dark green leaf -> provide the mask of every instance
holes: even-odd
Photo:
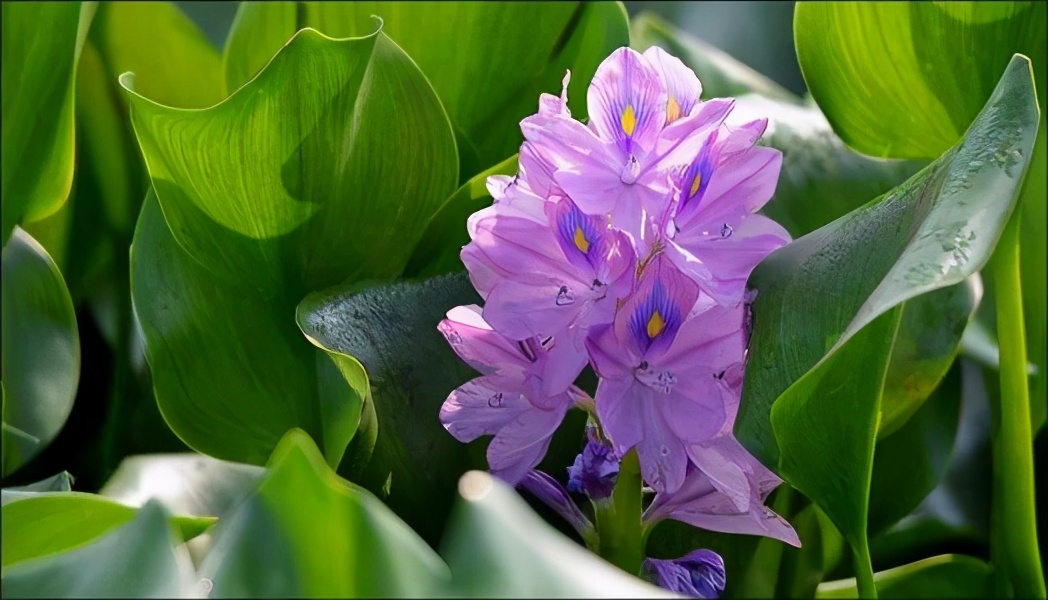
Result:
[[[405,282],[367,289],[359,285],[329,290],[308,296],[298,307],[297,320],[303,334],[320,347],[357,358],[366,369],[370,380],[378,436],[370,460],[347,455],[347,460],[365,469],[340,471],[379,495],[425,539],[437,541],[452,500],[457,479],[470,468],[485,467],[469,452],[469,447],[456,441],[441,425],[437,416],[444,400],[459,385],[478,375],[452,352],[436,325],[452,307],[480,301],[464,273],[412,282]]]
[[[3,386],[2,423],[2,474],[6,476],[27,462],[55,437],[64,424],[71,410],[79,379],[80,363],[80,345],[73,306],[61,274],[45,250],[28,234],[16,227],[2,252],[2,378]]]

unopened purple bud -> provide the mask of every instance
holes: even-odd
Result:
[[[573,465],[568,468],[568,490],[575,493],[584,493],[593,500],[603,500],[611,495],[616,482],[621,460],[614,452],[612,448],[598,440],[591,429],[588,432],[588,440],[584,449],[576,458]]]
[[[695,598],[712,599],[719,598],[726,585],[726,574],[723,559],[712,550],[698,549],[678,559],[668,560],[647,558],[643,564],[643,570],[653,583],[667,590]]]

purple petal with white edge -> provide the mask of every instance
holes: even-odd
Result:
[[[574,270],[565,258],[547,222],[538,223],[530,219],[507,216],[497,216],[477,221],[475,228],[475,236],[471,244],[483,253],[485,261],[490,268],[503,277],[522,282],[545,283],[553,279],[571,279]]]
[[[598,416],[605,433],[612,442],[617,454],[624,455],[628,450],[636,445],[644,438],[645,430],[643,404],[637,401],[633,395],[639,388],[632,379],[626,380],[601,379],[598,385],[595,400]]]
[[[645,512],[643,518],[645,523],[652,524],[665,518],[681,521],[702,529],[719,532],[758,535],[774,538],[796,547],[800,547],[799,538],[790,524],[762,503],[774,485],[764,474],[750,475],[750,500],[748,510],[742,511],[737,509],[733,500],[718,490],[709,477],[693,466],[689,466],[685,481],[679,490],[670,494],[658,494]]]
[[[500,429],[487,447],[487,456],[490,472],[512,485],[516,485],[530,469],[534,468],[544,457],[553,434],[562,421],[567,409],[571,407],[572,401],[569,394],[565,393],[556,407],[550,410],[545,410],[534,407],[520,412],[517,417]]]
[[[637,289],[621,308],[615,324],[616,334],[629,345],[642,360],[652,361],[668,349],[685,318],[689,314],[699,295],[699,288],[670,261],[658,256],[645,266]]]
[[[712,550],[698,549],[678,559],[669,560],[648,558],[643,562],[642,569],[652,582],[660,587],[689,597],[705,599],[717,599],[726,587],[726,573],[723,559]]]
[[[560,484],[554,478],[543,472],[532,469],[518,482],[518,487],[524,488],[566,520],[584,540],[595,535],[594,526],[579,508]]]
[[[468,443],[483,435],[495,435],[522,414],[536,409],[520,393],[516,386],[501,377],[489,375],[473,379],[452,392],[444,403],[439,414],[440,421],[452,436],[461,442]]]
[[[730,433],[701,443],[688,446],[688,454],[695,465],[708,477],[715,488],[729,498],[737,511],[742,512],[748,510],[750,502],[750,486],[746,471],[736,462],[738,455],[731,452],[730,444],[735,440]]]
[[[552,158],[545,156],[542,151],[536,144],[525,141],[521,147],[518,160],[519,168],[519,177],[527,183],[529,190],[539,198],[548,199],[552,193],[562,191],[555,184],[553,180],[553,172],[556,167]]]
[[[652,46],[643,53],[643,57],[654,67],[667,92],[666,124],[672,123],[682,117],[689,116],[699,101],[702,89],[701,83],[692,69],[684,65],[680,59],[671,55],[658,46]]]
[[[651,153],[666,119],[666,93],[654,68],[637,52],[629,48],[624,47],[615,51],[602,62],[595,74],[587,91],[587,106],[590,118],[590,125],[603,140],[615,142],[623,158]]]
[[[520,352],[515,343],[494,330],[482,317],[480,307],[476,305],[468,305],[456,307],[447,312],[447,318],[441,321],[438,328],[456,354],[469,365],[483,374],[489,375],[497,372],[506,376],[515,376],[523,372],[528,365],[528,361]]]

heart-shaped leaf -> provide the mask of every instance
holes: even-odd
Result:
[[[80,363],[79,337],[72,303],[62,275],[45,250],[28,234],[16,227],[2,252],[2,336],[3,340],[2,369],[2,475],[7,476],[34,456],[56,436],[70,413],[79,381]]]
[[[569,68],[573,74],[569,94],[571,108],[577,117],[585,117],[585,91],[600,62],[615,49],[630,43],[625,8],[619,2],[465,2],[443,3],[392,2],[243,2],[239,8],[237,18],[227,40],[225,62],[228,88],[232,91],[259,71],[294,32],[303,27],[313,27],[330,36],[358,36],[373,31],[372,15],[382,18],[385,32],[411,56],[436,90],[455,128],[462,160],[461,181],[517,152],[522,139],[518,126],[520,120],[536,111],[539,93],[560,90],[560,82]]]
[[[218,105],[201,111],[164,107],[131,91],[132,117],[159,202],[145,205],[132,250],[133,297],[144,334],[158,402],[172,429],[192,447],[218,458],[261,465],[287,429],[301,426],[318,441],[331,465],[337,465],[358,423],[368,381],[360,366],[311,348],[292,324],[294,307],[308,292],[365,277],[391,278],[401,271],[428,221],[454,188],[457,169],[453,133],[435,94],[411,60],[380,31],[361,38],[334,40],[305,29],[283,48],[261,74]]]
[[[985,264],[1013,209],[1034,140],[1038,118],[1028,59],[1016,56],[986,107],[959,145],[894,191],[775,252],[755,270],[750,282],[759,292],[742,405],[735,426],[736,435],[751,451],[819,505],[857,550],[865,550],[869,480],[878,430],[890,431],[892,423],[883,421],[882,395],[900,324],[913,303],[932,302]],[[956,334],[955,347],[960,333],[948,326],[945,335]]]

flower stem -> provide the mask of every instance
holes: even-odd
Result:
[[[853,547],[854,566],[856,577],[858,597],[863,598],[877,599],[877,593],[867,541],[864,534],[862,543],[858,544]]]
[[[630,450],[622,460],[615,487],[609,499],[595,503],[596,528],[599,539],[599,554],[606,560],[632,575],[639,575],[644,554],[641,517],[642,513],[642,483],[638,458],[635,450]]]
[[[1027,362],[1020,273],[1019,220],[1021,211],[1016,208],[998,243],[994,273],[998,337],[1000,349],[1000,399],[993,406],[993,421],[991,431],[993,454],[993,525],[995,530],[991,550],[993,560],[1010,582],[1017,597],[1045,598],[1046,591],[1036,534],[1037,530],[1032,435],[1027,372]]]

